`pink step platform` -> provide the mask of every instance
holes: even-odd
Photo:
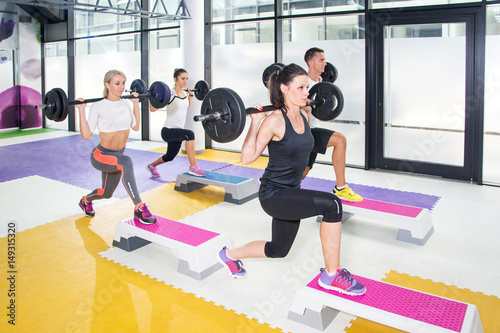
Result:
[[[127,251],[132,251],[150,243],[154,243],[168,248],[177,251],[179,259],[178,271],[184,274],[200,280],[206,277],[222,267],[217,258],[217,253],[225,246],[229,247],[230,243],[227,237],[218,233],[179,222],[161,216],[155,215],[158,218],[156,224],[146,225],[141,223],[137,223],[132,219],[125,220],[118,223],[116,227],[113,243],[114,246]]]
[[[396,222],[399,228],[397,239],[403,241],[419,245],[424,245],[432,234],[434,230],[431,215],[428,209],[374,200],[365,198],[360,202],[351,202],[342,200],[344,214],[343,221],[344,222],[355,214],[372,217],[384,220],[388,220]],[[321,221],[322,217],[318,216],[318,221]]]
[[[484,332],[477,308],[475,305],[465,303],[406,288],[391,284],[353,275],[357,280],[367,287],[366,294],[359,296],[347,296],[334,291],[324,289],[318,285],[319,273],[301,285],[297,291],[288,318],[323,331],[340,311],[344,312],[408,332],[473,332],[480,333]]]

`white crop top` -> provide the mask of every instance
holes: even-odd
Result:
[[[177,94],[173,88],[171,90],[171,95],[174,99],[171,104],[167,105],[167,117],[163,127],[172,128],[184,128],[187,114],[187,110],[189,106],[189,99],[187,98],[182,99],[178,97],[174,98]],[[189,94],[186,92],[184,92],[184,96],[187,96]]]
[[[110,101],[104,98],[103,100],[93,103],[89,111],[88,124],[91,131],[94,132],[96,126],[100,132],[114,132],[129,129],[135,125],[136,121],[130,102],[124,99],[117,101]]]
[[[311,114],[310,121],[310,127],[313,128],[318,127],[320,122],[320,120],[316,118],[316,117]],[[310,77],[308,77],[309,81],[309,91],[317,82],[313,81]]]

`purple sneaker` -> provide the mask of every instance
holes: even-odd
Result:
[[[203,177],[207,174],[196,165],[193,167],[189,167],[188,173],[192,175],[200,177]]]
[[[233,260],[227,257],[226,253],[227,249],[225,246],[218,254],[218,259],[220,263],[221,263],[229,269],[230,273],[230,275],[234,278],[243,278],[246,274],[246,270],[242,267],[243,265],[241,261],[242,260]]]
[[[154,224],[156,221],[156,217],[150,213],[149,209],[147,208],[146,204],[143,203],[140,207],[134,210],[134,220],[135,222],[139,222],[145,224]]]
[[[367,288],[360,283],[356,281],[346,269],[337,269],[335,276],[328,276],[326,269],[322,269],[322,272],[318,281],[320,286],[326,289],[337,291],[344,294],[355,296],[364,294]]]
[[[84,201],[82,196],[82,198],[79,203],[80,208],[81,208],[87,217],[93,217],[95,216],[95,212],[93,209],[92,203],[91,201],[87,202]]]
[[[151,173],[152,177],[158,177],[160,176],[159,172],[158,172],[156,167],[151,166],[151,164],[148,164],[146,167],[147,170]]]

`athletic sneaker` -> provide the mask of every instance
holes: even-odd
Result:
[[[207,174],[196,165],[193,167],[189,167],[188,173],[195,176],[203,177]]]
[[[148,164],[146,167],[147,170],[151,173],[152,177],[158,177],[160,176],[159,172],[158,172],[156,167],[151,166],[151,164]]]
[[[334,187],[333,192],[336,195],[342,199],[353,202],[359,202],[363,200],[363,199],[364,198],[357,194],[351,189],[346,184],[342,190],[338,190],[337,186]]]
[[[344,294],[355,296],[364,294],[367,288],[360,283],[356,281],[346,269],[337,269],[335,276],[329,276],[325,268],[323,268],[318,282],[320,286],[326,289],[337,291]]]
[[[227,249],[225,246],[218,254],[218,259],[220,263],[221,263],[229,269],[230,273],[230,275],[234,278],[241,278],[245,276],[246,275],[246,271],[243,267],[242,268],[243,264],[240,260],[233,260],[227,257],[226,253]]]
[[[136,222],[140,222],[144,224],[154,224],[156,221],[156,217],[150,213],[150,212],[145,203],[143,203],[139,208],[135,209],[134,210],[134,221]]]
[[[93,217],[95,216],[95,212],[93,209],[92,202],[85,202],[82,196],[82,198],[79,203],[80,208],[84,211],[86,217]]]

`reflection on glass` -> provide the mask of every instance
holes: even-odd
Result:
[[[390,158],[460,166],[464,164],[465,113],[466,109],[465,90],[465,23],[455,23],[453,24],[432,24],[389,26],[385,27],[384,56],[384,157]]]

